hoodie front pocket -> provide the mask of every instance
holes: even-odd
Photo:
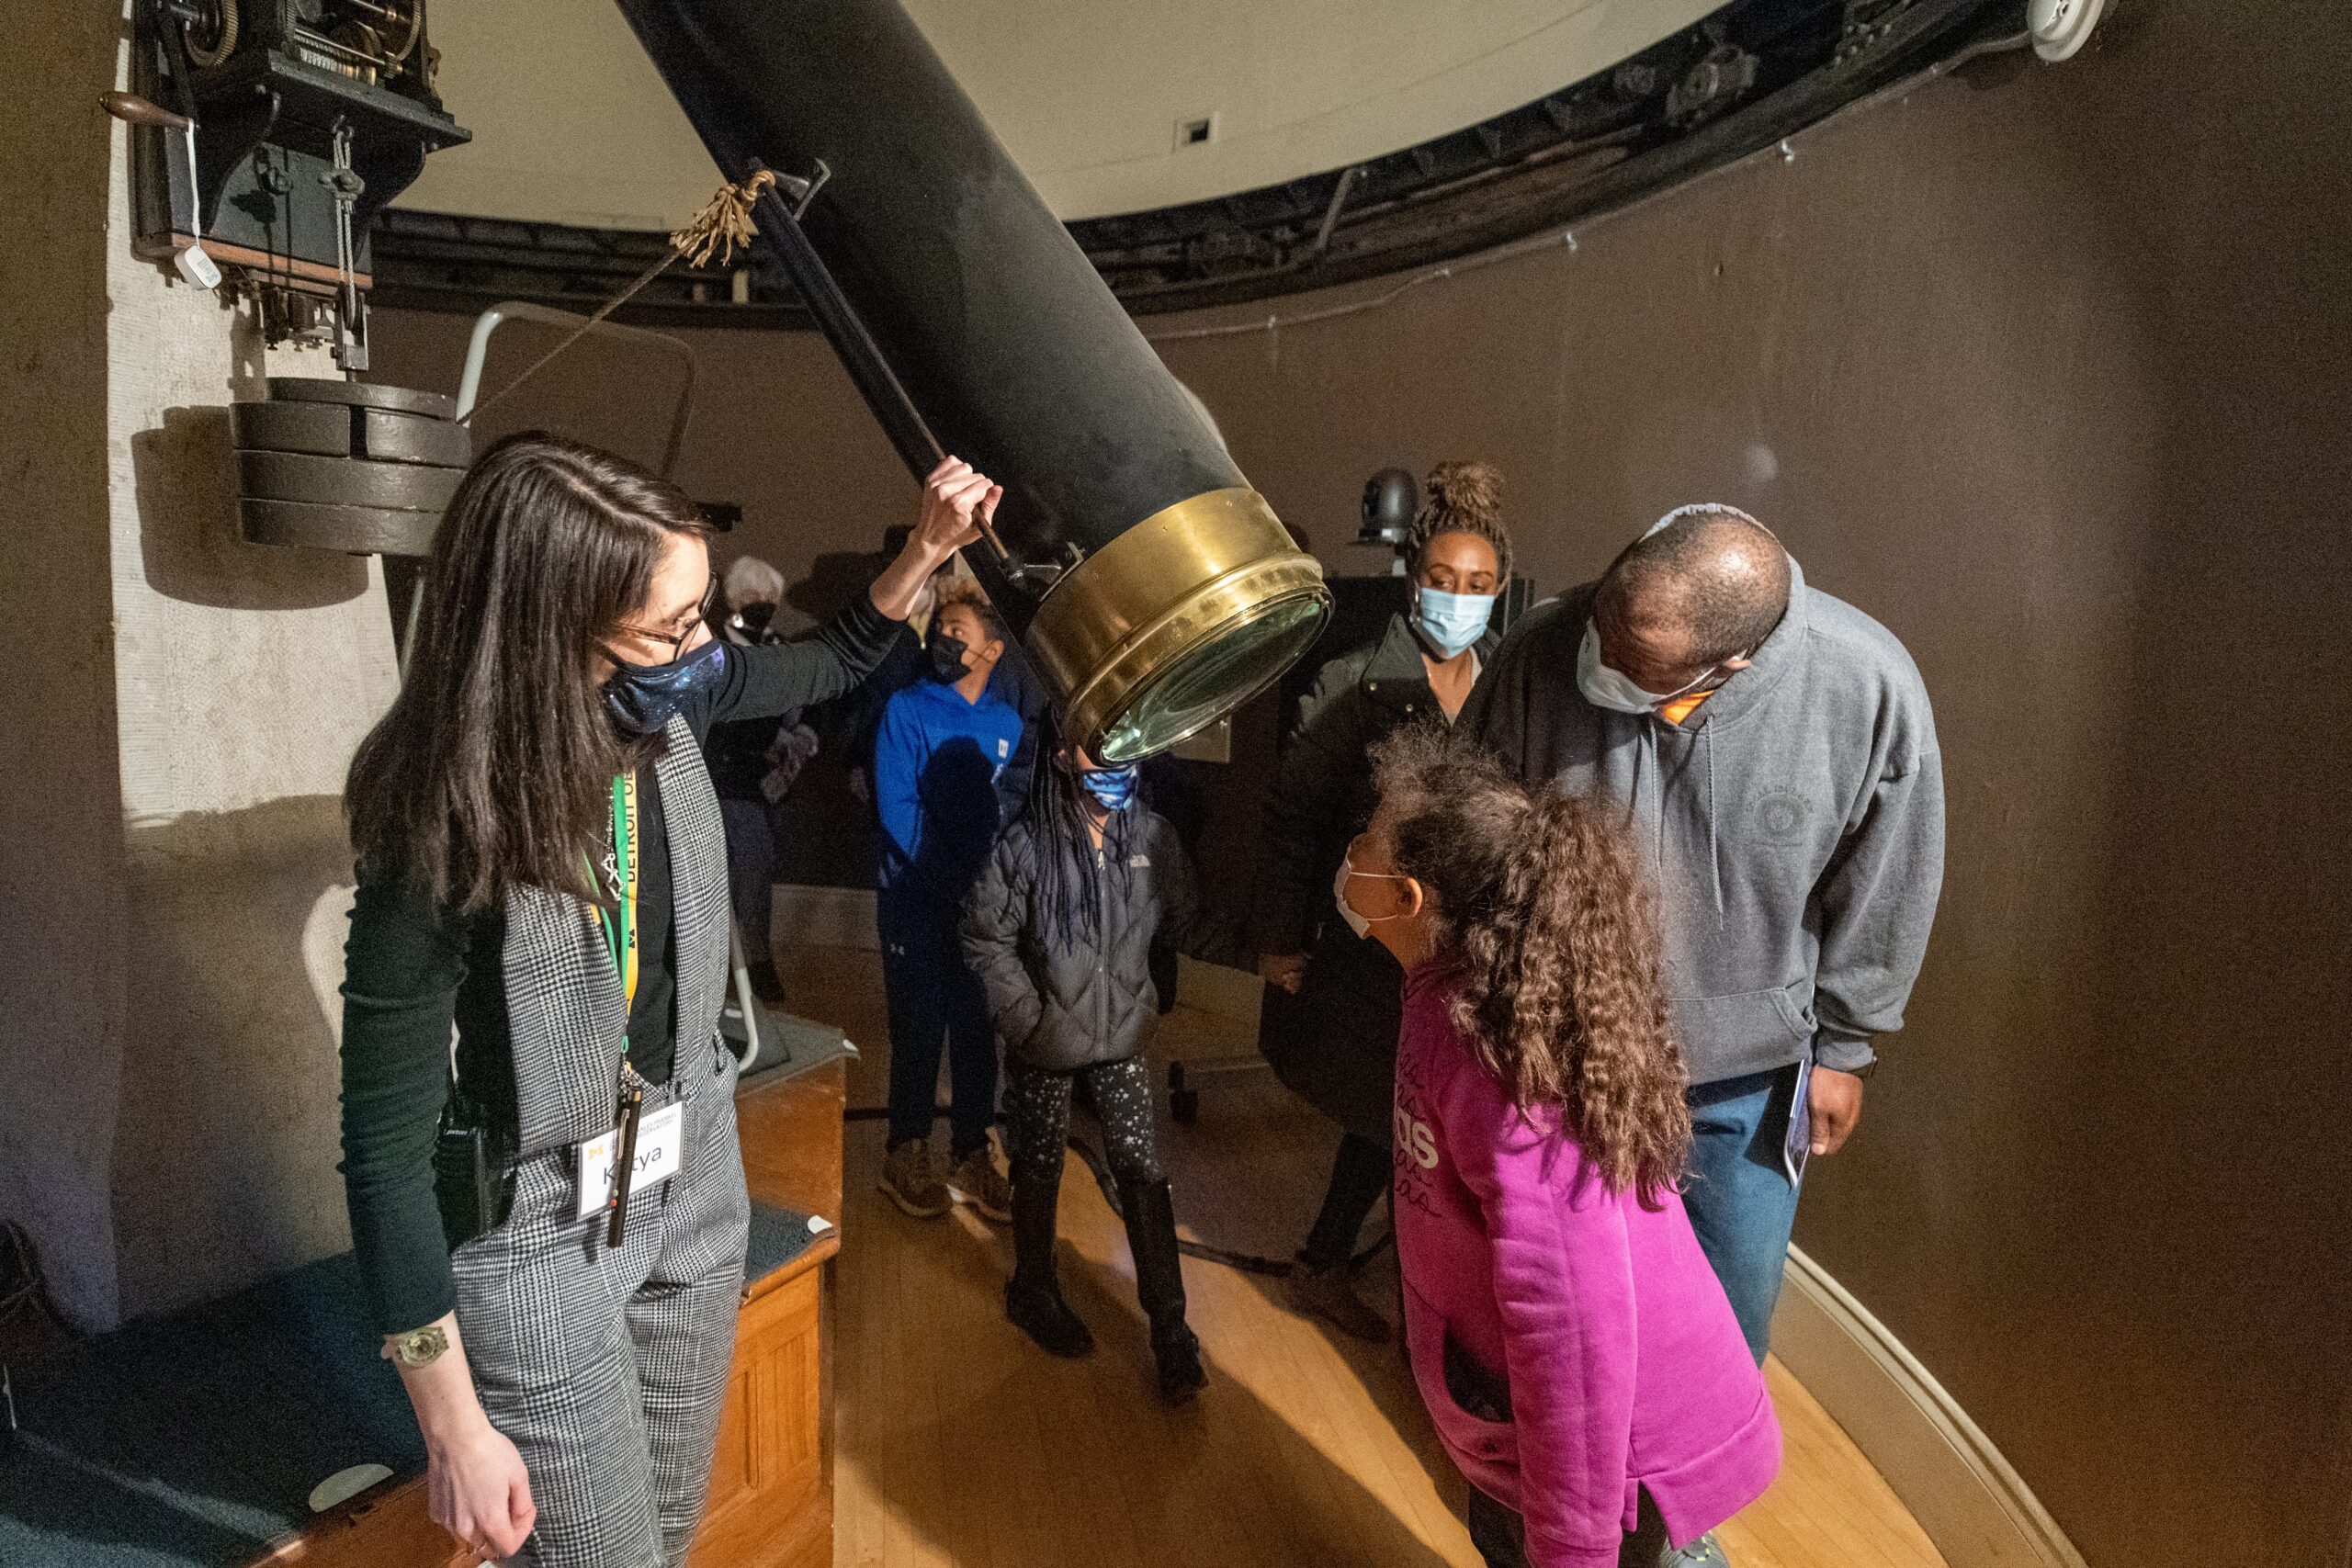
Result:
[[[1442,1438],[1458,1458],[1515,1470],[1519,1460],[1515,1427],[1509,1419],[1496,1420],[1466,1410],[1455,1396],[1448,1376],[1448,1345],[1452,1338],[1445,1319],[1419,1292],[1407,1285],[1407,1337],[1409,1359],[1419,1390]],[[1501,1407],[1508,1408],[1508,1393],[1501,1395]],[[1493,1408],[1486,1398],[1473,1401]]]
[[[1674,1032],[1686,1051],[1715,1055],[1732,1055],[1788,1041],[1802,1043],[1811,1040],[1815,1030],[1810,1006],[1812,987],[1808,979],[1791,986],[1711,997],[1670,998],[1668,1003]]]

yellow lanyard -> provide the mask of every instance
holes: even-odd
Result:
[[[605,867],[604,887],[618,898],[618,913],[600,907],[597,912],[625,994],[625,1014],[632,1007],[639,976],[638,895],[639,852],[637,785],[633,772],[615,777],[612,796],[614,847]],[[592,862],[592,879],[597,871]]]

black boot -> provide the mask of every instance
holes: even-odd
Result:
[[[1057,1235],[1057,1182],[1036,1179],[1022,1179],[1016,1171],[1012,1203],[1016,1267],[1005,1292],[1006,1316],[1043,1348],[1055,1356],[1075,1359],[1090,1353],[1094,1344],[1091,1332],[1062,1298],[1057,1284],[1055,1253]]]
[[[1169,1182],[1119,1182],[1122,1212],[1135,1263],[1139,1300],[1148,1319],[1160,1393],[1170,1404],[1192,1399],[1207,1382],[1197,1339],[1185,1323],[1185,1299]]]

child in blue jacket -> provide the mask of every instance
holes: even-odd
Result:
[[[1023,720],[990,682],[1009,640],[1004,624],[976,589],[944,590],[927,640],[925,677],[892,695],[876,733],[872,778],[883,833],[877,905],[891,1046],[888,1146],[879,1188],[910,1216],[938,1218],[959,1198],[998,1223],[1010,1223],[1012,1194],[987,1145],[996,1094],[996,1054],[986,998],[958,950],[957,926],[961,907],[998,834],[1005,775],[1021,750]],[[948,1055],[952,1089],[950,1159],[944,1175],[930,1141],[942,1046]]]

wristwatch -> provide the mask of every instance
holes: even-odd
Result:
[[[400,1366],[411,1368],[422,1367],[435,1359],[449,1348],[447,1333],[438,1323],[387,1337],[381,1355]]]

